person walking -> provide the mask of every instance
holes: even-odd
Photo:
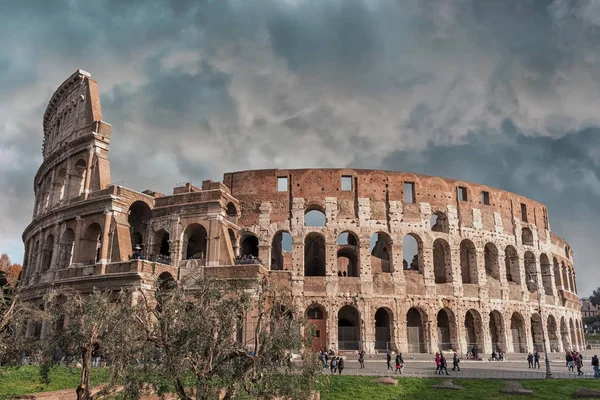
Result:
[[[594,377],[596,378],[600,378],[599,359],[597,355],[595,355],[592,357],[591,364],[592,365],[594,372]]]
[[[395,360],[395,364],[396,368],[394,373],[395,373],[399,372],[401,375],[404,366],[404,362],[402,357],[402,353],[398,353],[396,356]]]
[[[337,365],[338,370],[338,374],[341,375],[343,370],[345,366],[344,363],[344,359],[341,357],[339,357],[338,362],[338,367]]]
[[[364,350],[360,350],[359,352],[359,356],[358,360],[360,365],[360,369],[364,369],[365,368],[364,359],[365,354]]]
[[[441,374],[441,358],[439,353],[436,353],[435,358],[436,368],[435,373],[437,374]]]
[[[540,354],[536,351],[534,351],[534,369],[536,365],[538,369],[540,368],[539,355]]]
[[[335,374],[337,371],[337,357],[335,356],[333,356],[330,363],[330,369],[332,374]]]
[[[533,360],[534,358],[531,352],[530,352],[527,357],[528,364],[528,368],[533,368]]]
[[[581,370],[583,366],[583,358],[581,354],[580,353],[576,353],[575,360],[576,368],[577,366],[577,371],[578,375],[582,375],[585,373]]]
[[[566,357],[566,361],[568,369],[568,371],[573,372],[574,370],[574,363],[573,356],[571,352],[567,352]]]
[[[391,353],[389,352],[387,352],[386,357],[387,366],[387,370],[391,370],[393,371],[394,369],[391,364]]]
[[[453,359],[453,366],[452,370],[454,371],[455,370],[461,371],[460,370],[459,364],[460,360],[456,352],[454,352]]]
[[[439,373],[441,376],[443,370],[445,371],[446,375],[450,375],[447,369],[447,363],[446,359],[443,354],[442,352],[440,355],[440,369]]]

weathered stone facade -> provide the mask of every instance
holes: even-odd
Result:
[[[441,348],[465,352],[475,344],[480,352],[489,353],[494,349],[520,353],[545,344],[554,351],[580,348],[583,344],[580,304],[577,295],[572,251],[566,242],[551,232],[546,206],[522,196],[482,185],[403,172],[345,169],[267,170],[226,173],[222,182],[203,181],[201,189],[188,184],[174,189],[172,196],[149,191],[141,193],[111,183],[109,161],[110,125],[102,121],[97,84],[85,71],[76,71],[55,93],[44,116],[44,159],[34,181],[36,203],[33,220],[24,233],[25,251],[23,275],[31,301],[39,300],[51,286],[69,285],[84,291],[94,287],[113,288],[128,286],[151,289],[154,275],[169,274],[179,281],[199,272],[216,278],[243,277],[252,281],[265,276],[291,291],[296,305],[319,330],[314,347],[332,347],[336,349],[397,350],[405,352],[434,352]],[[135,246],[140,244],[144,260],[130,260]]]

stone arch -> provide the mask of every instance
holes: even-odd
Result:
[[[561,317],[560,324],[560,328],[563,347],[563,351],[564,349],[566,351],[571,349],[571,345],[569,339],[569,330],[566,322],[565,317]]]
[[[533,346],[535,350],[539,352],[543,351],[544,338],[542,333],[543,331],[542,323],[543,323],[539,313],[533,313],[531,316],[531,334]]]
[[[277,232],[273,237],[271,248],[271,270],[283,270],[286,264],[286,259],[288,260],[288,264],[291,265],[292,239],[292,235],[287,231],[283,230]]]
[[[519,263],[519,257],[517,252],[514,247],[509,245],[505,249],[505,260],[506,276],[507,282],[515,283],[521,285],[521,273]]]
[[[259,254],[259,241],[258,237],[253,234],[247,233],[243,236],[240,247],[241,249],[241,257],[249,257],[258,258]]]
[[[446,214],[440,211],[435,211],[437,212],[433,213],[430,219],[430,227],[433,232],[449,233],[449,223],[448,218]]]
[[[561,265],[562,267],[562,275],[563,289],[569,291],[570,291],[569,284],[567,267],[566,267],[564,262],[563,261]]]
[[[559,350],[558,328],[556,320],[554,316],[551,313],[547,318],[547,330],[549,341],[550,347],[550,351],[558,352]]]
[[[71,228],[66,229],[61,238],[59,246],[59,250],[58,269],[66,268],[72,263],[74,243],[75,241],[75,233]]]
[[[361,347],[361,319],[358,311],[355,307],[348,305],[344,305],[338,312],[338,350],[359,350]]]
[[[413,353],[426,353],[425,332],[426,315],[423,311],[416,307],[412,307],[408,310],[406,319],[407,327],[407,338],[408,352]]]
[[[526,251],[524,255],[524,263],[525,271],[527,275],[526,281],[528,290],[532,293],[536,291],[537,281],[537,273],[536,275],[537,268],[536,264],[535,255],[530,251]]]
[[[492,310],[489,315],[489,329],[492,346],[492,349],[497,352],[506,351],[506,337],[504,324],[504,320],[502,314],[497,310]]]
[[[514,312],[511,317],[511,330],[513,345],[513,352],[518,353],[527,353],[527,341],[525,333],[525,322],[521,314],[517,312]]]
[[[100,224],[94,222],[89,224],[85,230],[82,238],[80,242],[80,251],[79,258],[85,265],[94,264],[100,260],[100,255],[102,232]]]
[[[313,350],[318,351],[325,349],[327,341],[327,336],[326,327],[327,317],[325,308],[321,305],[317,303],[314,303],[307,307],[305,312],[305,316],[308,324],[313,327],[314,331],[313,344]]]
[[[498,251],[496,246],[493,243],[489,242],[484,246],[484,260],[486,275],[489,277],[493,278],[497,281],[501,280],[500,279],[499,267],[498,258]]]
[[[133,202],[130,206],[128,212],[128,217],[127,217],[129,225],[132,248],[135,249],[135,247],[139,245],[143,254],[145,251],[145,244],[146,238],[143,236],[146,234],[151,214],[150,206],[143,201],[138,200]]]
[[[444,239],[438,238],[433,243],[433,253],[434,273],[435,283],[448,283],[452,282],[453,278],[451,259],[452,258],[449,244]]]
[[[554,256],[553,261],[553,269],[555,284],[556,289],[561,289],[562,287],[561,280],[562,282],[562,277],[560,271],[560,267],[557,259]]]
[[[403,245],[402,249],[403,255],[403,269],[408,270],[416,270],[420,272],[418,273],[423,273],[423,241],[417,234],[413,233],[409,233],[403,237]]]
[[[226,206],[226,213],[227,217],[232,218],[234,218],[238,215],[238,211],[236,207],[233,202],[228,202]]]
[[[390,350],[394,347],[392,338],[394,337],[393,332],[393,313],[388,307],[381,307],[376,310],[375,315],[375,350]]]
[[[458,349],[458,337],[456,319],[455,315],[449,308],[445,307],[438,312],[437,317],[437,323],[438,345],[440,351],[456,350]]]
[[[70,182],[69,197],[75,197],[80,195],[84,192],[85,188],[85,184],[87,172],[87,162],[82,157],[75,162]]]
[[[545,295],[552,295],[553,293],[552,281],[551,270],[551,265],[548,256],[543,253],[540,256],[540,265],[542,280]]]
[[[65,199],[66,191],[67,177],[65,168],[61,168],[57,174],[54,180],[53,195],[53,202],[56,204],[61,202]]]
[[[460,244],[460,255],[462,284],[478,283],[477,258],[475,245],[468,239],[464,239]]]
[[[326,276],[326,243],[323,235],[315,232],[310,232],[305,238],[304,261],[304,276]]]
[[[306,208],[304,218],[304,226],[309,227],[326,227],[326,216],[324,210],[321,206],[315,204],[310,206]]]
[[[370,237],[371,249],[371,270],[374,272],[378,271],[385,272],[392,272],[392,241],[388,234],[384,232],[376,232]]]
[[[46,238],[44,242],[44,246],[42,252],[42,264],[41,271],[44,272],[50,270],[53,253],[54,247],[54,236],[50,233]]]
[[[483,336],[483,326],[482,319],[480,314],[477,310],[473,309],[469,309],[465,315],[465,321],[464,323],[467,341],[467,346],[470,351],[475,345],[478,350],[477,353],[480,353],[483,349],[483,345],[484,341]]]
[[[163,291],[167,290],[171,290],[175,288],[177,286],[176,281],[171,273],[165,271],[160,274],[158,278],[158,288]]]
[[[531,230],[531,229],[524,227],[526,228],[522,228],[522,233],[521,238],[522,236],[522,241],[523,245],[533,246],[533,234]]]
[[[198,259],[202,260],[206,258],[207,242],[207,229],[201,224],[193,223],[187,226],[183,234],[183,248],[185,251],[185,260]]]
[[[337,245],[337,264],[338,276],[359,277],[360,275],[360,263],[359,248],[360,250],[359,241],[357,235],[349,231],[343,231],[338,237],[336,241]]]

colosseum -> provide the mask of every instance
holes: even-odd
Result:
[[[167,195],[148,190],[140,192],[112,183],[108,156],[112,126],[103,121],[98,86],[89,73],[79,69],[55,90],[43,117],[43,161],[34,179],[35,203],[32,222],[23,233],[25,248],[23,276],[28,300],[39,302],[52,287],[67,285],[83,292],[98,288],[132,287],[151,290],[158,275],[180,281],[197,273],[216,278],[269,279],[291,292],[296,308],[316,327],[315,348],[329,348],[340,351],[362,348],[369,352],[393,350],[411,353],[428,353],[450,348],[464,353],[476,345],[479,352],[527,352],[545,345],[553,352],[582,348],[584,340],[572,253],[568,243],[551,231],[547,208],[535,200],[479,184],[405,172],[350,169],[255,170],[225,173],[221,182],[205,181],[198,187],[189,183],[175,188]],[[29,323],[27,335],[44,335],[45,324]],[[248,337],[252,323],[252,315],[246,316],[240,335]]]

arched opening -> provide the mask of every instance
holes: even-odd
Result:
[[[483,331],[482,320],[481,316],[477,310],[471,309],[466,312],[465,318],[465,331],[467,335],[467,345],[470,352],[473,347],[477,347],[477,353],[482,352],[483,348]]]
[[[491,340],[492,345],[492,349],[498,353],[506,350],[506,346],[505,337],[503,317],[499,311],[495,310],[489,313],[489,329]]]
[[[465,284],[478,283],[477,270],[477,259],[475,245],[470,240],[466,239],[460,243],[460,257],[461,265],[462,283]]]
[[[520,285],[521,281],[521,276],[519,264],[519,258],[517,252],[513,246],[507,246],[505,250],[505,258],[506,276],[507,282],[515,283]]]
[[[170,235],[166,230],[162,229],[154,233],[153,250],[149,260],[159,262],[165,264],[170,264]]]
[[[526,245],[533,246],[533,235],[532,231],[528,228],[522,228],[522,241],[523,245]]]
[[[528,289],[530,293],[536,292],[537,286],[537,277],[536,270],[537,272],[536,260],[534,254],[530,251],[526,251],[524,255],[524,259],[525,271],[527,274],[526,280]]]
[[[320,234],[312,232],[305,237],[304,266],[304,276],[325,276],[326,268],[326,251],[325,238]]]
[[[370,240],[371,262],[371,269],[373,273],[382,272],[391,273],[391,240],[388,235],[382,232],[377,232],[371,236]]]
[[[445,351],[458,349],[458,345],[457,341],[458,337],[456,329],[456,320],[453,312],[447,308],[443,308],[438,312],[437,317],[438,346],[440,350]]]
[[[338,350],[360,350],[360,317],[358,312],[353,306],[346,305],[341,308],[338,313]]]
[[[391,340],[392,336],[392,318],[393,316],[391,310],[384,308],[378,308],[375,314],[375,350],[384,350],[389,351],[394,347]]]
[[[271,252],[271,270],[277,270],[290,269],[291,264],[292,240],[292,236],[288,232],[284,231],[278,231],[274,236],[272,241]],[[288,268],[284,268],[287,264]]]
[[[203,225],[193,223],[187,226],[184,232],[183,242],[183,247],[185,250],[186,259],[198,259],[202,260],[206,258],[207,238],[207,232]]]
[[[243,238],[241,245],[241,256],[244,257],[254,258],[258,258],[259,252],[259,241],[257,237],[253,235],[249,234]]]
[[[58,268],[60,269],[67,268],[72,262],[73,250],[75,238],[75,235],[73,230],[69,228],[63,234],[60,241],[59,248],[59,255]]]
[[[537,312],[531,315],[531,335],[533,343],[534,350],[541,352],[543,351],[543,340],[544,340],[542,332],[542,321],[540,316]]]
[[[569,284],[568,276],[568,272],[564,262],[562,262],[562,273],[563,289],[569,291],[570,291]]]
[[[339,235],[336,241],[337,245],[337,264],[338,276],[359,277],[360,273],[359,260],[359,249],[357,236],[351,232],[344,232]]]
[[[547,329],[550,347],[550,352],[559,352],[559,348],[558,329],[556,320],[553,315],[549,315],[547,319]]]
[[[158,286],[159,290],[164,291],[168,291],[172,290],[176,288],[177,284],[174,278],[171,273],[167,272],[164,272],[159,275],[158,280]]]
[[[132,250],[136,249],[136,246],[139,246],[141,250],[140,254],[145,254],[145,240],[144,236],[147,231],[147,225],[150,219],[151,211],[149,206],[144,201],[135,201],[130,205],[128,212],[128,219],[132,248]]]
[[[523,317],[517,312],[514,312],[511,317],[511,329],[513,345],[513,352],[518,353],[526,353],[527,351],[525,332],[525,326]]]
[[[54,240],[54,236],[50,234],[47,237],[45,241],[42,256],[42,272],[47,272],[50,268],[53,254]]]
[[[562,316],[560,325],[561,333],[561,337],[563,346],[563,350],[566,351],[571,349],[571,347],[569,339],[569,330],[566,321],[564,317],[563,318]]]
[[[97,223],[91,223],[86,229],[80,243],[80,258],[81,262],[87,265],[94,264],[100,260],[101,239],[102,235],[102,230],[101,226]]]
[[[499,275],[498,255],[498,251],[496,247],[493,243],[487,243],[484,248],[484,259],[486,274],[487,278],[493,278],[496,282],[493,283],[499,282]]]
[[[231,220],[237,216],[238,214],[237,210],[235,206],[232,202],[229,202],[226,207],[226,214],[229,220]]]
[[[562,284],[561,283],[562,277],[560,271],[560,267],[558,262],[556,258],[553,258],[553,269],[555,284],[555,286],[557,290],[562,288]]]
[[[326,318],[324,309],[321,305],[313,304],[307,308],[306,313],[306,318],[309,325],[313,327],[314,331],[313,344],[313,350],[318,351],[325,349],[327,341],[326,322]]]
[[[426,349],[424,337],[424,330],[423,319],[420,311],[417,308],[413,307],[408,310],[407,315],[407,335],[408,351],[411,353],[425,353]]]
[[[445,233],[449,233],[449,224],[448,219],[445,213],[438,211],[433,213],[430,219],[430,226],[432,231],[437,232]]]
[[[62,168],[58,173],[55,178],[54,182],[53,195],[54,203],[59,203],[63,201],[65,197],[66,181],[66,169]]]
[[[551,266],[548,256],[545,254],[540,254],[540,263],[542,279],[544,290],[545,295],[553,295],[552,287]]]
[[[422,257],[422,242],[419,236],[411,233],[403,237],[403,269],[407,270],[411,270],[418,271],[422,274],[422,264],[423,266]]]
[[[452,274],[451,257],[451,253],[449,245],[444,239],[436,239],[433,244],[433,255],[434,271],[435,283],[445,283],[452,282],[453,279]]]
[[[313,208],[306,211],[304,218],[304,226],[311,227],[326,227],[326,217],[324,211],[319,209]]]
[[[36,240],[36,241],[33,248],[30,259],[29,266],[28,276],[30,276],[35,273],[37,272],[37,263],[40,245],[40,244],[39,240]]]
[[[75,164],[73,171],[73,174],[71,178],[71,182],[69,192],[70,193],[69,197],[75,197],[80,195],[84,192],[85,188],[85,184],[87,171],[87,162],[83,159],[79,159]]]

